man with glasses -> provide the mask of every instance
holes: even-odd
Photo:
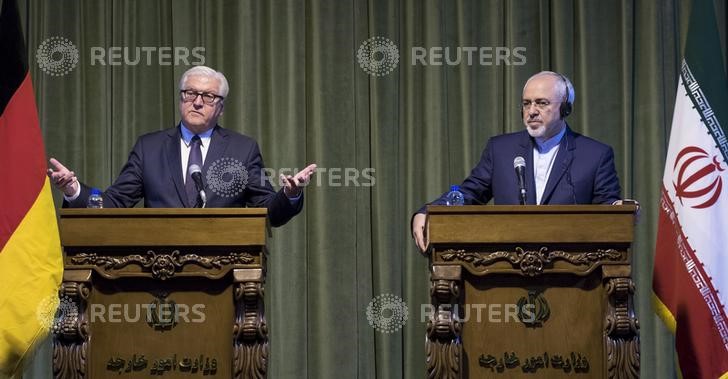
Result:
[[[565,119],[572,111],[575,95],[573,85],[565,76],[555,72],[543,71],[532,76],[525,84],[522,95],[521,114],[526,130],[494,137],[489,140],[478,164],[460,186],[466,204],[485,204],[492,199],[497,205],[519,204],[521,192],[514,166],[515,159],[520,156],[525,162],[525,175],[526,204],[621,204],[620,187],[614,163],[614,154],[611,147],[574,132],[568,126]],[[412,234],[418,248],[424,252],[427,245],[425,230],[425,206],[414,214],[411,221]],[[446,193],[429,204],[444,205]]]
[[[281,176],[282,191],[275,192],[263,172],[263,161],[256,141],[251,138],[220,127],[217,122],[224,109],[224,101],[229,89],[227,80],[223,74],[205,66],[196,66],[185,72],[180,79],[179,88],[180,92],[179,105],[181,120],[179,125],[173,128],[144,135],[138,139],[118,178],[103,194],[104,207],[132,207],[143,198],[145,207],[214,207],[264,207],[268,209],[269,220],[273,226],[283,225],[302,210],[303,204],[302,189],[315,171],[316,165],[312,164],[294,176]],[[75,173],[51,157],[52,169],[47,170],[53,184],[64,193],[64,207],[85,207],[92,189],[77,180]],[[195,172],[199,173],[200,186],[194,182]]]

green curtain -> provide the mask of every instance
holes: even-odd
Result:
[[[559,71],[570,77],[576,88],[575,110],[569,120],[572,129],[614,146],[624,196],[639,199],[643,207],[634,247],[634,277],[639,291],[635,300],[641,327],[642,375],[646,378],[674,378],[673,339],[653,313],[650,302],[653,251],[660,184],[691,1],[515,0],[274,0],[270,1],[172,0],[20,0],[46,152],[75,170],[84,182],[103,188],[113,182],[138,135],[170,127],[177,123],[177,78],[190,66],[153,63],[133,65],[92,65],[90,48],[162,46],[204,47],[205,64],[226,73],[231,85],[221,125],[258,139],[268,168],[302,168],[312,161],[325,168],[374,168],[374,186],[333,186],[344,181],[333,172],[320,175],[322,185],[307,188],[304,212],[287,225],[272,232],[266,299],[271,341],[270,378],[423,378],[425,325],[420,318],[420,305],[429,303],[427,259],[417,253],[410,237],[408,220],[413,211],[465,177],[477,161],[488,137],[523,128],[517,109],[523,84],[531,74],[544,69]],[[525,47],[524,65],[412,65],[411,48],[436,46]],[[74,70],[63,76],[49,76],[36,65],[35,54],[42,41],[53,36],[65,37],[79,47],[80,59]],[[357,64],[356,51],[368,37],[387,37],[399,48],[399,63],[392,73],[380,77],[368,76]],[[409,320],[402,330],[388,335],[370,327],[365,311],[373,297],[383,294],[399,295],[409,306]],[[50,349],[46,342],[24,374],[29,378],[50,378]],[[727,14],[725,0],[714,0],[725,55]]]

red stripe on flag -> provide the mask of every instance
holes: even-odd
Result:
[[[674,316],[676,323],[675,337],[680,369],[686,378],[717,378],[728,370],[728,347],[721,335],[728,332],[725,313],[718,299],[717,293],[703,267],[682,231],[672,202],[663,186],[658,228],[653,285],[654,292]]]
[[[3,162],[0,177],[0,198],[3,204],[0,208],[0,252],[10,237],[33,204],[42,188],[46,169],[45,152],[37,114],[37,110],[30,75],[26,74],[25,78],[8,103],[0,118],[0,162]]]

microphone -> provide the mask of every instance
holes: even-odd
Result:
[[[514,168],[517,176],[519,191],[520,205],[525,205],[526,203],[525,173],[525,166],[526,168],[525,159],[521,156],[517,156],[514,160],[513,165],[514,163]]]
[[[199,165],[195,164],[191,164],[189,168],[190,174],[200,195],[202,202],[202,208],[205,208],[206,202],[206,194],[204,190],[204,185],[202,179],[201,169]]]

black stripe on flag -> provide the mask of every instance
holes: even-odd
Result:
[[[0,0],[2,7],[0,11],[0,50],[4,53],[2,59],[0,59],[0,114],[3,113],[10,99],[16,91],[26,76],[28,68],[26,54],[20,22],[20,17],[16,0]]]

